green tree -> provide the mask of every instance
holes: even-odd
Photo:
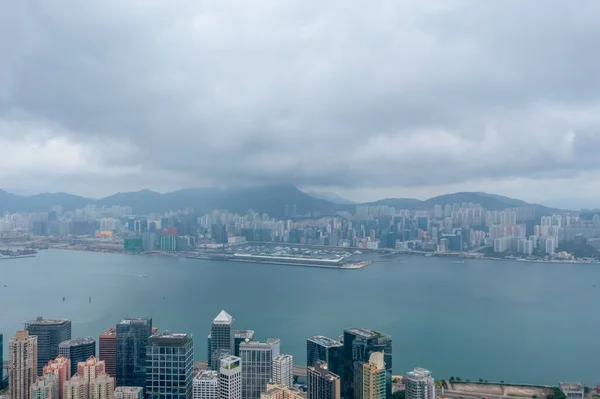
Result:
[[[454,381],[454,377],[452,375],[449,379],[449,381],[452,381],[450,382]]]
[[[503,384],[504,384],[504,380],[501,380],[500,383]]]
[[[483,379],[481,378],[479,378],[479,382],[482,383],[483,381]]]

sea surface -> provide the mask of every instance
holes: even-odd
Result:
[[[443,258],[406,257],[401,261],[382,261],[358,270],[337,270],[279,265],[255,264],[54,250],[39,251],[38,257],[0,261],[0,333],[4,334],[4,354],[7,359],[8,339],[28,320],[37,316],[70,318],[73,323],[73,336],[96,336],[123,317],[152,317],[155,327],[194,334],[196,360],[206,359],[206,339],[212,319],[223,309],[234,316],[236,329],[254,329],[259,340],[271,337],[281,338],[282,351],[293,355],[295,364],[304,364],[306,338],[313,335],[340,336],[347,327],[373,328],[393,335],[393,373],[402,375],[416,366],[429,368],[436,378],[456,377],[520,383],[555,384],[560,381],[581,381],[588,385],[600,384],[600,266],[468,260],[461,264]]]

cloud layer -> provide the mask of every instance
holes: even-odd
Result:
[[[164,190],[203,185],[227,185],[290,182],[303,187],[326,188],[367,199],[375,193],[391,196],[425,196],[449,189],[505,188],[508,193],[540,202],[594,199],[600,192],[571,192],[568,187],[585,187],[600,176],[600,52],[600,3],[594,1],[527,3],[520,1],[340,1],[314,2],[283,0],[179,2],[92,0],[52,3],[40,1],[7,2],[0,6],[0,144],[5,151],[0,163],[0,180],[3,187],[76,192],[92,195],[145,187]],[[521,192],[510,192],[516,181],[523,182]]]

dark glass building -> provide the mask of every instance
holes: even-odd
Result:
[[[152,334],[152,318],[128,318],[120,321],[116,326],[116,348],[117,352],[116,361],[116,386],[134,386],[145,387],[146,383],[146,350],[149,338]]]
[[[42,376],[43,367],[51,360],[55,359],[58,355],[58,347],[61,342],[71,339],[71,321],[67,319],[45,319],[39,316],[37,319],[25,322],[25,328],[31,336],[37,336],[38,346],[37,375]]]
[[[384,352],[384,358],[386,374],[386,398],[390,399],[392,392],[391,380],[392,378],[392,340],[390,335],[384,334],[370,329],[353,328],[344,330],[344,340],[343,345],[344,361],[342,387],[342,397],[347,398],[354,398],[355,380],[355,370],[356,364],[368,363],[371,354],[375,352]]]
[[[59,355],[64,357],[70,359],[70,376],[73,376],[77,371],[77,366],[79,362],[84,362],[91,356],[96,356],[96,341],[90,337],[86,337],[84,338],[77,338],[61,342],[59,345]]]
[[[146,392],[148,398],[181,399],[192,399],[193,387],[193,341],[191,335],[187,334],[174,333],[168,332],[154,334],[149,338],[146,350]]]
[[[222,310],[212,322],[211,326],[209,359],[210,359],[209,368],[212,370],[218,370],[221,357],[234,354],[234,340],[232,327],[234,320],[226,311]]]
[[[313,366],[318,362],[324,362],[327,366],[328,370],[341,377],[343,370],[343,344],[336,340],[322,336],[316,336],[307,339],[307,366]]]
[[[341,384],[340,377],[328,370],[326,364],[317,362],[314,366],[309,366],[307,369],[307,399],[340,399],[341,395]]]
[[[254,335],[254,331],[252,330],[237,330],[233,332],[234,338],[234,356],[239,357],[240,348],[240,344],[243,342],[249,342],[253,340]]]

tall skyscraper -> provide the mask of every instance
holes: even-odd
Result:
[[[43,368],[43,375],[53,374],[57,376],[58,380],[58,384],[59,396],[62,398],[64,391],[63,392],[64,383],[70,379],[72,375],[71,370],[71,364],[69,359],[59,355],[56,359],[52,360],[46,365]]]
[[[77,366],[77,374],[66,383],[64,388],[65,394],[69,397],[65,399],[75,399],[80,398],[82,394],[84,399],[113,399],[114,395],[115,383],[114,378],[105,373],[105,363],[91,355],[85,362],[79,362]]]
[[[384,359],[384,352],[375,352],[370,355],[369,362],[363,364],[362,373],[362,390],[360,398],[355,396],[356,399],[385,399],[386,395],[386,373]]]
[[[59,379],[57,375],[51,374],[47,374],[37,378],[36,382],[32,383],[30,390],[31,390],[30,397],[32,399],[61,399],[59,392]]]
[[[111,376],[116,377],[116,352],[117,354],[116,345],[116,328],[110,328],[104,332],[100,334],[99,339],[99,345],[98,358],[104,361],[105,365],[106,373]]]
[[[37,348],[37,336],[29,336],[28,331],[24,331],[17,331],[16,336],[9,339],[9,393],[10,399],[30,399],[31,394],[30,388],[37,378],[37,361],[38,357]]]
[[[314,366],[307,367],[307,399],[341,399],[341,388],[340,377],[327,369],[327,365],[323,362],[321,363],[317,362]]]
[[[241,388],[242,380],[242,374],[243,366],[242,368],[241,358],[233,356],[227,356],[220,360],[218,390],[218,395],[219,399],[242,399],[242,393]]]
[[[343,344],[337,340],[322,336],[316,336],[307,339],[307,366],[313,366],[317,362],[325,362],[329,371],[341,377],[343,368]]]
[[[146,392],[149,397],[176,399],[192,399],[193,393],[193,341],[191,335],[167,332],[153,334],[149,339],[146,357],[147,361],[146,384]]]
[[[412,371],[407,373],[405,380],[406,394],[406,399],[435,399],[435,382],[430,371],[422,368],[416,368]]]
[[[279,384],[268,384],[266,392],[261,393],[261,399],[306,399],[306,394],[297,390],[291,388],[285,385]]]
[[[115,399],[144,399],[143,392],[143,387],[116,387],[115,390]]]
[[[234,345],[233,330],[232,330],[234,319],[224,310],[222,310],[213,321],[211,326],[210,341],[210,352],[209,356],[210,360],[209,367],[213,370],[217,370],[219,366],[219,362],[220,358],[234,353]]]
[[[91,356],[96,356],[96,341],[90,337],[86,337],[84,338],[77,338],[61,342],[59,345],[59,355],[68,359],[70,359],[71,368],[70,372],[70,376],[74,375],[77,371],[77,364],[80,362],[84,362]]]
[[[144,399],[143,392],[143,387],[116,387],[115,390],[115,399]]]
[[[272,377],[271,382],[274,384],[281,384],[289,387],[293,387],[293,356],[286,354],[281,354],[273,359],[272,373]]]
[[[130,318],[121,320],[116,326],[117,344],[116,382],[117,386],[135,386],[146,387],[146,350],[149,338],[152,334],[152,318]]]
[[[254,341],[240,343],[240,355],[243,367],[242,374],[242,399],[259,399],[261,393],[266,391],[267,384],[271,381],[272,375],[273,360],[280,355],[280,340],[271,338],[265,343]]]
[[[58,355],[58,349],[59,343],[71,339],[71,321],[67,319],[46,319],[39,317],[36,319],[25,322],[25,328],[31,336],[37,336],[38,348],[37,371],[37,375],[42,375],[43,368],[50,360],[55,359]]]
[[[233,332],[234,338],[234,356],[239,357],[239,345],[243,342],[248,342],[253,340],[254,335],[254,331],[252,330],[237,330]]]
[[[193,380],[193,399],[217,399],[218,395],[218,372],[211,370],[205,370],[197,375]]]
[[[355,387],[355,380],[360,380],[362,372],[362,363],[368,363],[371,354],[375,352],[384,352],[384,358],[386,373],[386,398],[390,399],[392,392],[391,386],[392,370],[392,341],[391,336],[369,329],[352,328],[344,330],[344,363],[342,385],[342,396],[345,398],[355,398],[355,389],[361,389],[361,387]]]

